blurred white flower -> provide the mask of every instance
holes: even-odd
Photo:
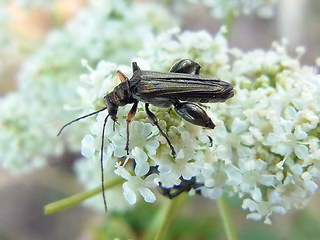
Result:
[[[60,129],[64,124],[85,112],[93,111],[103,105],[102,98],[111,88],[118,84],[118,80],[113,82],[110,78],[105,78],[110,72],[114,73],[119,65],[100,62],[99,71],[91,70],[94,72],[89,79],[82,73],[86,71],[80,63],[81,59],[86,59],[81,62],[89,70],[89,65],[95,66],[100,59],[110,59],[117,63],[128,63],[141,47],[143,41],[148,35],[166,28],[175,24],[175,20],[170,16],[165,9],[157,4],[132,3],[126,0],[105,0],[101,1],[90,1],[87,7],[78,11],[76,16],[62,28],[53,31],[48,34],[44,44],[26,59],[19,73],[19,89],[9,97],[1,98],[0,131],[0,139],[6,142],[0,148],[0,166],[15,172],[31,170],[46,164],[46,156],[54,154],[61,154],[66,144],[71,150],[80,151],[80,142],[86,131],[84,126],[89,126],[90,120],[79,122],[76,131],[65,131],[60,138],[55,137]],[[95,87],[88,91],[82,87],[82,82],[86,87],[88,83]],[[75,88],[83,98],[81,103]],[[26,0],[20,0],[26,3],[31,2]],[[85,150],[85,155],[90,153]]]
[[[231,16],[248,15],[254,12],[260,17],[264,18],[268,18],[272,17],[274,12],[273,8],[275,4],[276,0],[233,0],[226,1],[222,0],[202,0],[203,4],[211,8],[211,12],[214,17],[219,19],[223,19],[227,18]],[[192,0],[188,0],[192,2],[197,2]]]

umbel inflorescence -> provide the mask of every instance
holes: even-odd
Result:
[[[118,123],[113,131],[112,121],[108,122],[106,128],[104,155],[106,174],[106,178],[112,178],[118,175],[126,180],[123,186],[124,198],[131,204],[136,203],[138,193],[148,202],[156,201],[155,191],[160,182],[162,187],[170,188],[181,183],[181,177],[186,180],[193,178],[202,185],[198,189],[202,195],[211,199],[218,199],[225,192],[238,196],[243,199],[243,208],[249,210],[248,219],[264,219],[266,223],[271,223],[269,218],[272,213],[284,213],[293,208],[299,208],[305,205],[318,187],[315,181],[320,175],[319,121],[320,101],[320,78],[312,67],[302,66],[299,61],[300,49],[297,57],[291,57],[287,54],[285,41],[273,44],[270,50],[257,49],[246,53],[239,50],[229,48],[222,32],[213,37],[204,31],[196,32],[184,32],[174,29],[158,36],[150,36],[136,60],[141,68],[157,71],[168,71],[170,66],[180,58],[189,58],[201,64],[202,73],[215,76],[234,85],[236,95],[225,103],[209,104],[206,111],[216,125],[214,130],[204,129],[181,120],[173,110],[152,107],[152,111],[156,114],[161,128],[165,130],[177,153],[176,159],[170,155],[170,149],[165,140],[158,132],[157,128],[153,126],[140,105],[137,113],[130,126],[130,150],[127,159],[134,159],[136,165],[117,161],[125,156],[126,134],[126,118],[131,106],[120,107],[118,113]],[[119,82],[115,72],[119,68],[130,76],[130,67],[121,66],[108,62],[101,61],[95,70],[87,66],[91,73],[81,76],[86,86],[79,91],[86,105],[89,100],[101,107],[100,95],[111,91]],[[89,187],[96,186],[99,182],[99,176],[95,176],[99,163],[101,134],[103,122],[108,111],[99,114],[91,127],[90,133],[85,136],[82,142],[82,153],[88,160],[79,161],[76,167],[79,178]],[[110,209],[120,207],[112,200],[119,192],[111,190],[106,193],[109,200]],[[147,174],[151,168],[156,167],[159,171]]]

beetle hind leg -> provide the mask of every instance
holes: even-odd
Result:
[[[196,74],[194,75],[199,75],[201,66],[197,63],[189,59],[182,59],[175,63],[170,70],[170,72],[179,73],[183,73],[190,74],[193,72]]]
[[[164,131],[163,133],[163,131],[160,127],[158,123],[158,121],[156,117],[149,109],[149,103],[146,103],[145,106],[146,112],[148,117],[152,122],[158,129],[162,136],[165,137],[166,140],[168,144],[171,149],[172,155],[175,159],[176,156],[176,153],[173,146],[172,145],[168,137]]]
[[[189,122],[195,125],[201,126],[207,128],[214,129],[215,125],[205,111],[199,106],[193,103],[189,102],[181,102],[177,100],[173,102],[174,108],[176,112],[180,117]]]

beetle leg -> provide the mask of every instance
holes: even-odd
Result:
[[[193,103],[189,102],[181,102],[177,100],[176,99],[173,103],[176,112],[180,117],[189,122],[195,125],[197,125],[212,129],[214,129],[215,125],[205,111],[199,106]]]
[[[180,184],[179,185],[174,187],[172,190],[174,189],[175,191],[170,192],[168,196],[171,199],[178,196],[179,195],[184,192],[188,192],[192,189],[198,187],[197,183],[196,182],[195,177],[193,177],[189,180],[184,180],[182,177],[181,181],[182,180]]]
[[[124,82],[129,80],[127,76],[119,70],[117,70],[117,73],[119,78],[121,82]]]
[[[179,73],[185,73],[190,74],[193,72],[195,72],[195,75],[199,75],[201,66],[197,63],[189,59],[182,59],[174,64],[170,70],[170,72]]]
[[[188,192],[192,189],[195,189],[197,192],[197,188],[198,188],[204,185],[205,184],[199,183],[197,183],[195,177],[193,177],[189,180],[186,180],[181,177],[181,183],[178,185],[173,186],[175,187],[170,188],[166,188],[162,186],[161,182],[159,183],[158,190],[161,194],[170,199],[172,199],[184,192]]]
[[[131,109],[128,114],[126,121],[127,121],[126,132],[127,138],[126,145],[125,149],[127,153],[128,156],[129,154],[129,125],[136,113],[138,102],[138,101],[134,103]]]
[[[149,103],[146,103],[145,106],[146,111],[147,115],[149,118],[158,129],[161,134],[167,141],[167,142],[171,149],[172,155],[175,159],[176,156],[176,153],[173,146],[172,145],[168,137],[163,131],[160,127],[158,123],[158,121],[156,117],[149,109]]]
[[[133,72],[138,71],[136,70],[141,70],[139,66],[138,66],[136,62],[132,62],[132,68]]]
[[[180,179],[181,181],[179,185],[174,185],[173,187],[169,188],[167,188],[163,187],[161,182],[158,182],[158,185],[159,184],[157,188],[158,190],[162,195],[171,199],[178,196],[179,195],[184,192],[188,192],[192,189],[195,189],[196,193],[198,193],[200,187],[205,186],[203,185],[205,184],[196,182],[196,178],[194,177],[193,177],[189,180],[185,180],[181,175]],[[154,173],[159,174],[158,166],[151,166],[149,169],[148,173],[144,176],[146,177]]]

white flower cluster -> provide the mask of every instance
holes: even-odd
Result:
[[[0,100],[0,118],[1,116],[0,125],[0,162],[2,167],[17,173],[19,172],[32,170],[40,167],[44,165],[45,160],[43,155],[39,154],[40,151],[54,154],[61,151],[61,147],[53,148],[54,144],[53,139],[44,139],[47,134],[54,134],[49,126],[50,124],[42,121],[42,119],[37,117],[37,116],[41,115],[41,107],[34,100],[31,104],[29,99],[21,99],[19,95],[15,94],[11,94],[5,98]],[[39,129],[30,129],[37,126],[39,128],[44,128],[43,130]]]
[[[248,15],[254,12],[260,17],[264,18],[268,18],[272,17],[273,13],[273,8],[276,0],[231,0],[227,1],[221,0],[202,0],[203,3],[212,9],[211,12],[214,17],[220,19],[224,19],[230,16],[230,14],[233,16],[238,16],[242,14],[244,15]],[[193,0],[189,0],[193,2],[198,2]]]
[[[15,172],[30,170],[37,166],[44,166],[47,155],[61,152],[66,143],[63,139],[56,136],[61,126],[72,119],[75,115],[80,114],[81,110],[95,107],[90,100],[86,106],[79,106],[79,98],[75,90],[79,85],[78,77],[84,70],[80,63],[80,59],[84,58],[94,65],[101,59],[111,59],[117,63],[128,62],[141,47],[144,38],[148,35],[166,28],[175,22],[162,7],[156,4],[132,4],[131,1],[104,0],[102,1],[92,1],[88,7],[79,11],[76,17],[61,29],[50,32],[44,44],[30,56],[26,59],[19,74],[19,89],[10,96],[1,99],[0,120],[0,139],[6,143],[0,145],[0,165]],[[71,148],[79,150],[81,140],[84,134],[83,128],[78,127],[76,131],[72,131],[69,137],[65,138]],[[71,109],[76,111],[65,111],[62,106]]]
[[[141,59],[136,59],[141,69],[163,71],[168,71],[171,65],[181,58],[189,58],[201,64],[201,74],[214,75],[233,84],[235,89],[235,96],[225,103],[208,104],[207,112],[216,125],[215,130],[208,130],[188,123],[180,119],[174,111],[169,108],[164,109],[155,107],[150,108],[157,116],[161,128],[166,132],[177,153],[176,159],[172,157],[167,142],[158,132],[157,128],[150,123],[141,104],[130,126],[130,149],[128,159],[134,159],[135,163],[118,161],[126,155],[125,149],[126,139],[126,118],[131,106],[119,107],[117,123],[113,132],[113,123],[110,119],[106,127],[104,155],[107,178],[114,178],[113,172],[126,180],[123,186],[124,197],[131,205],[136,202],[137,194],[141,194],[147,203],[157,200],[153,190],[161,183],[162,187],[171,188],[181,183],[181,177],[187,181],[193,177],[204,186],[199,188],[203,196],[216,200],[225,192],[238,195],[243,201],[243,208],[249,210],[248,218],[257,220],[262,218],[268,224],[272,213],[284,213],[293,208],[300,208],[306,204],[317,188],[316,179],[320,177],[319,115],[320,111],[320,76],[315,74],[314,68],[300,65],[299,57],[293,58],[287,54],[285,42],[273,44],[272,48],[266,51],[258,49],[245,53],[237,49],[230,49],[221,31],[214,38],[204,31],[196,32],[181,32],[175,29],[147,40],[144,49],[140,54]],[[99,114],[88,135],[83,139],[82,152],[90,159],[77,163],[78,176],[89,185],[95,185],[89,176],[97,173],[92,173],[87,166],[95,162],[97,167],[99,162],[101,134],[103,122],[108,111]],[[92,88],[99,92],[99,87],[114,86],[119,83],[114,72],[116,66],[102,61],[98,68],[85,77]],[[96,76],[107,76],[101,83],[96,81]],[[119,66],[129,77],[131,76],[129,69]],[[158,171],[151,174],[149,169],[156,166]],[[107,193],[108,199],[115,196],[111,193]]]

